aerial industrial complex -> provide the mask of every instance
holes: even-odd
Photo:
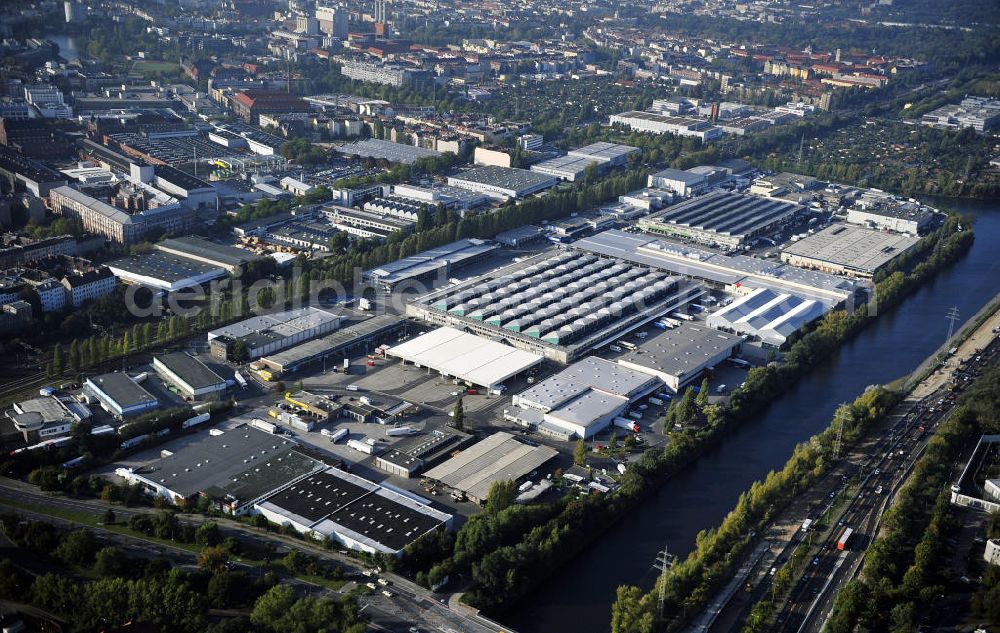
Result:
[[[472,280],[421,296],[407,305],[407,314],[430,322],[465,329],[487,338],[501,338],[511,345],[563,363],[569,362],[621,334],[685,304],[701,295],[701,288],[659,271],[623,261],[609,265],[598,257],[579,252],[541,255]]]
[[[803,210],[802,206],[780,200],[727,192],[714,192],[678,204],[639,220],[639,227],[651,233],[686,239],[707,244],[736,247],[788,221]]]

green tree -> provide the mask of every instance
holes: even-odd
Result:
[[[211,571],[218,571],[226,568],[229,562],[230,556],[229,552],[226,548],[219,546],[207,547],[200,552],[197,557],[197,563],[199,568]]]
[[[578,466],[584,466],[586,463],[587,451],[586,442],[582,439],[578,439],[574,447],[573,456],[574,464]]]
[[[695,403],[699,409],[704,410],[708,403],[708,399],[710,384],[708,377],[706,376],[701,383],[699,391],[695,400]]]
[[[63,538],[55,552],[56,557],[68,565],[79,566],[89,566],[93,560],[98,548],[97,542],[92,532],[84,529],[70,531]]]
[[[196,529],[195,536],[195,540],[199,545],[212,546],[216,546],[222,542],[222,535],[216,522],[205,522]]]
[[[56,343],[53,349],[52,362],[53,373],[57,376],[62,374],[64,371],[64,364],[63,349],[61,343]]]
[[[77,339],[74,338],[70,344],[68,356],[69,366],[72,373],[76,373],[79,372],[81,365],[81,360],[79,346]]]
[[[126,575],[129,568],[129,559],[122,550],[117,547],[109,546],[101,549],[95,554],[93,568],[94,572],[100,576],[108,578],[114,577],[118,577]]]
[[[512,505],[518,493],[518,488],[516,482],[512,480],[499,480],[492,483],[485,504],[485,512],[490,515],[495,515],[499,513]]]

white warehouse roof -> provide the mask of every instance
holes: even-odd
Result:
[[[526,370],[542,361],[541,355],[519,349],[449,327],[443,327],[386,350],[387,355],[397,357],[477,385],[490,387]]]

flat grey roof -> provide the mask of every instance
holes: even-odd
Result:
[[[405,318],[391,315],[378,315],[368,319],[352,324],[333,333],[262,358],[262,361],[281,367],[283,371],[295,369],[299,365],[326,356],[334,354],[363,338],[371,337],[398,327],[405,322]]]
[[[232,495],[242,502],[251,501],[297,478],[326,467],[323,463],[294,450],[297,446],[293,441],[247,426],[241,426],[218,435],[204,434],[197,440],[179,449],[174,453],[137,470],[136,474],[155,482],[185,497],[202,492],[218,497]]]
[[[151,252],[128,256],[108,263],[109,267],[119,270],[129,271],[131,273],[172,283],[185,279],[215,272],[220,278],[227,274],[226,270],[217,266],[162,251]]]
[[[557,182],[550,176],[533,172],[528,170],[495,166],[484,166],[465,171],[450,177],[452,180],[476,183],[518,191],[545,185],[552,186]]]
[[[193,235],[167,239],[154,245],[157,250],[168,250],[205,258],[226,266],[239,266],[259,257],[248,251],[235,247],[215,243],[201,237]]]
[[[154,357],[161,363],[195,390],[225,383],[225,380],[199,360],[183,352],[175,352]]]
[[[544,464],[559,453],[554,449],[546,446],[530,446],[517,440],[514,435],[504,432],[498,432],[464,450],[454,457],[425,473],[426,478],[437,480],[450,488],[464,492],[471,497],[481,501],[486,499],[491,485],[494,481],[511,480],[516,481]]]
[[[650,236],[634,234],[612,229],[574,242],[572,248],[618,258],[682,275],[728,285],[740,282],[758,286],[773,287],[783,292],[794,292],[828,303],[836,299],[844,299],[853,292],[854,284],[846,279],[818,271],[807,270],[786,264],[742,255],[730,256],[689,245],[660,240]]]
[[[690,185],[695,185],[703,182],[707,179],[704,174],[671,168],[668,168],[650,175],[653,178],[660,178],[680,181]]]
[[[651,387],[658,379],[652,375],[634,370],[596,356],[589,356],[570,365],[554,375],[540,382],[517,395],[518,400],[529,403],[546,410],[558,409],[591,391],[607,394],[626,401],[636,394]]]
[[[254,316],[243,321],[208,332],[209,340],[219,336],[227,336],[235,339],[239,339],[262,333],[270,333],[280,337],[287,337],[312,328],[340,319],[338,315],[310,306],[302,308]]]
[[[381,283],[392,284],[408,279],[415,279],[435,271],[439,268],[444,267],[448,269],[470,258],[476,257],[498,249],[498,244],[474,238],[460,240],[385,264],[377,268],[365,271],[363,275],[377,278]]]
[[[351,144],[339,146],[335,149],[342,153],[362,157],[383,158],[391,162],[410,164],[421,158],[441,156],[440,152],[409,145],[376,139],[367,139],[362,141],[358,141]]]
[[[652,329],[646,340],[641,343],[635,351],[628,351],[617,359],[618,361],[652,369],[671,376],[684,377],[691,371],[701,369],[706,362],[724,352],[731,350],[742,342],[743,337],[727,333],[704,326],[683,323],[678,328],[667,330]]]
[[[126,374],[121,372],[114,372],[88,378],[87,381],[92,383],[123,409],[147,403],[157,402],[157,399]]]
[[[779,221],[804,209],[801,205],[778,199],[723,191],[717,191],[685,201],[655,213],[644,220],[644,222],[667,224],[717,233],[729,236],[742,236]]]
[[[785,247],[782,252],[792,255],[803,257],[844,267],[851,270],[873,273],[896,257],[913,247],[918,242],[918,238],[870,230],[853,226],[835,224]]]

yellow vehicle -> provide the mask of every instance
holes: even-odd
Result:
[[[265,369],[261,369],[258,373],[262,380],[269,382],[275,379],[277,376],[269,370]]]

